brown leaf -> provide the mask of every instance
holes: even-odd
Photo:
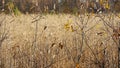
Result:
[[[54,43],[52,43],[51,48],[56,44]]]
[[[63,49],[63,45],[60,43],[59,42],[59,46],[62,50]]]
[[[46,30],[47,26],[44,26],[44,30]]]

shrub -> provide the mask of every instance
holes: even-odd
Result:
[[[118,1],[115,5],[115,11],[119,12],[120,10],[120,1]]]

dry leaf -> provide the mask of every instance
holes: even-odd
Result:
[[[54,43],[52,43],[51,48],[56,44]]]
[[[62,50],[63,49],[63,45],[60,43],[59,42],[59,46]]]
[[[44,30],[48,29],[47,28],[47,26],[44,26]]]

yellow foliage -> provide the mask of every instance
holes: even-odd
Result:
[[[64,23],[64,28],[68,31],[70,29],[70,25],[71,24],[67,23],[65,25]]]
[[[105,7],[106,9],[110,9],[110,7],[108,3],[105,5]]]
[[[21,14],[21,13],[17,7],[15,7],[14,10],[14,14],[18,16]]]
[[[100,0],[100,5],[103,5],[103,0]]]
[[[7,10],[9,10],[6,12],[11,14],[12,13],[15,15],[20,15],[21,14],[18,8],[16,7],[18,6],[14,6],[16,5],[12,2],[8,2],[6,5]]]
[[[74,31],[72,24],[71,26],[72,20],[69,20],[64,24],[64,29],[67,31],[75,32]]]
[[[13,3],[14,2],[9,2],[5,5],[7,5],[7,9],[10,10],[8,11],[12,13],[15,7]]]

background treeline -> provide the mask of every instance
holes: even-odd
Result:
[[[0,7],[1,11],[5,11],[6,13],[17,12],[19,11],[23,13],[29,12],[27,13],[40,13],[38,12],[47,13],[58,13],[62,12],[67,13],[73,13],[88,12],[96,12],[96,10],[100,8],[104,8],[105,11],[108,11],[113,10],[119,12],[120,10],[120,2],[119,0],[115,0],[115,2],[110,2],[110,0],[4,0],[0,0]],[[96,9],[96,6],[100,6],[98,7]],[[95,2],[98,1],[100,2]],[[111,0],[112,1],[114,0]]]

